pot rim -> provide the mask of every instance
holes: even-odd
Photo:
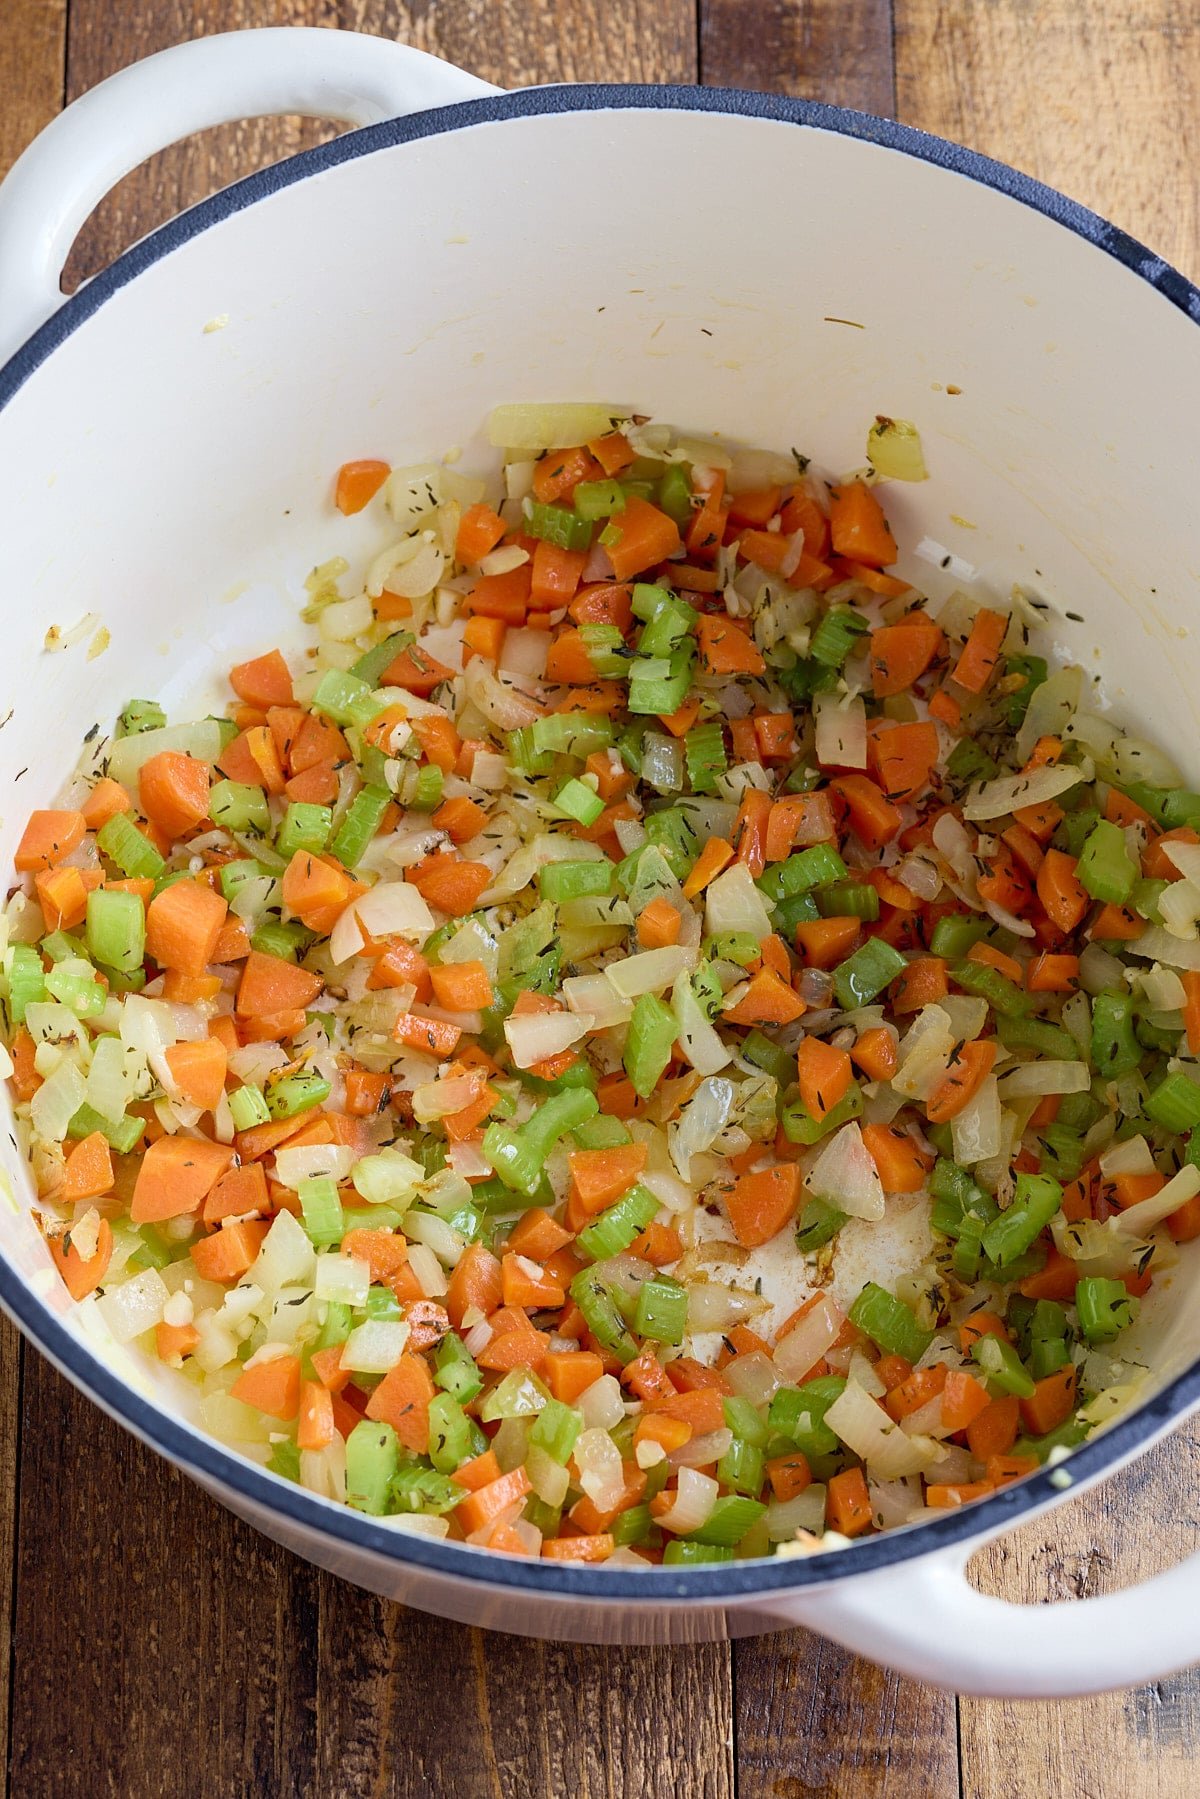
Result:
[[[971,1506],[949,1510],[941,1517],[865,1539],[842,1552],[691,1568],[632,1570],[531,1560],[409,1534],[309,1492],[242,1457],[147,1399],[84,1346],[37,1297],[12,1267],[0,1258],[0,1303],[29,1339],[82,1391],[141,1439],[204,1483],[349,1548],[484,1586],[580,1599],[644,1603],[738,1601],[762,1594],[821,1586],[1005,1531],[1141,1450],[1200,1403],[1200,1359],[1129,1415],[1071,1453],[1069,1487],[1061,1487],[1050,1467]],[[1200,289],[1137,240],[1077,202],[998,161],[903,124],[831,105],[733,89],[641,84],[585,84],[536,88],[461,102],[361,128],[250,175],[184,212],[138,242],[61,306],[0,370],[0,411],[48,358],[119,289],[201,232],[298,181],[379,151],[478,125],[532,117],[596,111],[691,111],[758,119],[851,137],[963,176],[1023,204],[1091,243],[1200,325]]]

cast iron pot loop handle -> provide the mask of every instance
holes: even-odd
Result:
[[[493,86],[437,58],[391,40],[345,31],[301,27],[248,30],[197,39],[162,51],[113,75],[77,99],[31,143],[0,186],[0,364],[64,303],[59,281],[71,246],[92,209],[119,180],[153,154],[204,128],[249,117],[298,114],[360,127],[421,110],[497,93]]]

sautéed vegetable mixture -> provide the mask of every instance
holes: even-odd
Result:
[[[1146,1374],[1128,1336],[1146,1292],[1200,1225],[1200,803],[1165,756],[1088,709],[1083,673],[1033,651],[1030,604],[956,593],[936,604],[895,574],[887,482],[925,473],[913,427],[877,420],[862,472],[830,484],[799,458],[733,449],[591,405],[499,407],[489,432],[504,460],[486,486],[448,465],[346,464],[335,481],[342,514],[374,507],[387,545],[363,570],[335,558],[308,580],[309,649],[287,659],[276,646],[232,668],[225,716],[170,723],[154,699],[132,699],[62,803],[28,818],[3,919],[4,1054],[50,1253],[74,1300],[179,1374],[208,1430],[292,1482],[409,1530],[527,1556],[628,1565],[711,1563],[837,1543],[978,1499],[1067,1453],[1132,1397]]]

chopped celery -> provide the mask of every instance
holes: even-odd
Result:
[[[128,973],[141,966],[144,957],[146,920],[144,902],[135,894],[119,890],[96,889],[87,896],[86,933],[88,951],[95,961],[109,968]]]
[[[379,828],[392,798],[388,788],[366,785],[356,795],[344,817],[331,845],[332,854],[348,869],[356,867]]]
[[[390,1424],[363,1419],[353,1427],[346,1439],[346,1471],[347,1503],[356,1509],[375,1515],[386,1513],[392,1481],[399,1469],[400,1457],[399,1439]]]
[[[297,1189],[302,1209],[304,1229],[313,1243],[318,1246],[340,1243],[345,1231],[343,1210],[335,1181],[326,1176],[319,1176],[301,1181]]]
[[[642,994],[637,1000],[629,1023],[623,1060],[625,1069],[638,1095],[644,1099],[651,1094],[672,1057],[679,1028],[674,1012],[652,994]]]
[[[234,1090],[229,1096],[229,1104],[236,1131],[245,1131],[257,1125],[270,1122],[272,1116],[263,1093],[256,1085],[246,1084]]]
[[[340,726],[354,723],[354,704],[371,692],[371,683],[356,676],[339,670],[327,670],[322,676],[311,702],[313,710],[324,714]]]
[[[1127,848],[1123,830],[1114,823],[1102,819],[1097,821],[1080,852],[1075,873],[1079,881],[1092,898],[1102,902],[1124,905],[1130,895],[1139,871]]]
[[[584,551],[590,546],[593,526],[591,519],[582,516],[570,508],[529,499],[526,510],[526,529],[529,535],[567,551]]]
[[[870,938],[834,970],[834,991],[839,1004],[847,1010],[871,1003],[907,966],[904,956],[880,938]]]
[[[1062,1206],[1063,1192],[1058,1182],[1047,1176],[1019,1173],[1012,1204],[989,1224],[983,1235],[983,1250],[988,1258],[1003,1269],[1029,1248]]]
[[[303,802],[291,802],[276,836],[276,848],[279,854],[288,858],[301,851],[316,855],[325,848],[332,825],[332,809],[327,806]]]
[[[560,861],[542,865],[538,875],[541,898],[556,904],[588,896],[605,896],[611,892],[614,871],[612,863],[605,859],[601,861]]]
[[[304,1071],[284,1075],[269,1083],[265,1102],[272,1119],[288,1119],[307,1108],[321,1104],[329,1097],[331,1090],[330,1082],[318,1073]]]
[[[101,852],[120,869],[123,875],[130,878],[159,878],[165,867],[164,860],[152,843],[132,822],[127,813],[116,813],[97,831],[96,842]]]
[[[165,727],[167,720],[165,712],[158,703],[150,700],[132,699],[126,703],[119,716],[118,727],[121,735],[128,736]]]
[[[103,1117],[89,1105],[85,1104],[73,1114],[68,1127],[68,1135],[74,1139],[82,1139],[98,1131],[118,1153],[129,1154],[141,1140],[145,1127],[144,1121],[139,1117],[125,1116],[115,1120]]]
[[[900,1355],[912,1363],[917,1362],[931,1343],[935,1333],[920,1326],[911,1308],[876,1283],[870,1281],[862,1290],[849,1311],[850,1320],[886,1354]]]
[[[213,785],[210,792],[209,812],[215,824],[231,832],[251,832],[264,835],[270,830],[270,811],[266,792],[260,787],[222,779]]]
[[[656,1215],[660,1201],[643,1186],[637,1184],[580,1231],[576,1240],[577,1246],[593,1261],[602,1261],[626,1251]]]
[[[718,1546],[733,1546],[740,1542],[765,1513],[766,1505],[753,1497],[740,1495],[734,1496],[722,1496],[717,1499],[706,1523],[684,1539],[690,1543]],[[761,1452],[755,1451],[760,1487],[762,1474]]]
[[[825,613],[812,635],[809,653],[813,660],[830,670],[841,668],[861,635],[869,628],[867,619],[846,606],[835,606]]]
[[[658,1274],[644,1282],[639,1290],[633,1327],[641,1337],[671,1345],[682,1345],[686,1327],[688,1299],[686,1288],[666,1275]]]
[[[11,1022],[16,1025],[24,1023],[27,1007],[31,1004],[43,1002],[46,993],[45,976],[41,958],[32,946],[18,943],[9,950],[8,996],[8,1010]]]

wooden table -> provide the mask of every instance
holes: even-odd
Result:
[[[539,1644],[474,1632],[378,1601],[316,1572],[242,1526],[83,1401],[5,1325],[0,1334],[0,1614],[12,1621],[0,1651],[0,1752],[15,1799],[235,1799],[386,1799],[850,1799],[1184,1799],[1200,1786],[1200,1671],[1100,1700],[1024,1707],[954,1698],[887,1675],[803,1632],[704,1648],[607,1650]],[[1200,211],[1194,177],[1200,104],[1200,8],[1180,0],[708,0],[206,0],[0,0],[0,172],[60,106],[118,67],[197,32],[270,24],[338,25],[397,36],[508,86],[559,80],[705,81],[812,96],[899,117],[996,155],[1065,189],[1146,240],[1194,278],[1200,275]],[[1200,1535],[1200,1431],[1181,1432],[1124,1476],[982,1556],[982,1584],[1024,1600],[1100,1592],[1175,1561]],[[275,121],[215,131],[174,150],[121,185],[88,228],[73,261],[78,275],[104,265],[125,243],[225,181],[314,140],[314,127]]]

